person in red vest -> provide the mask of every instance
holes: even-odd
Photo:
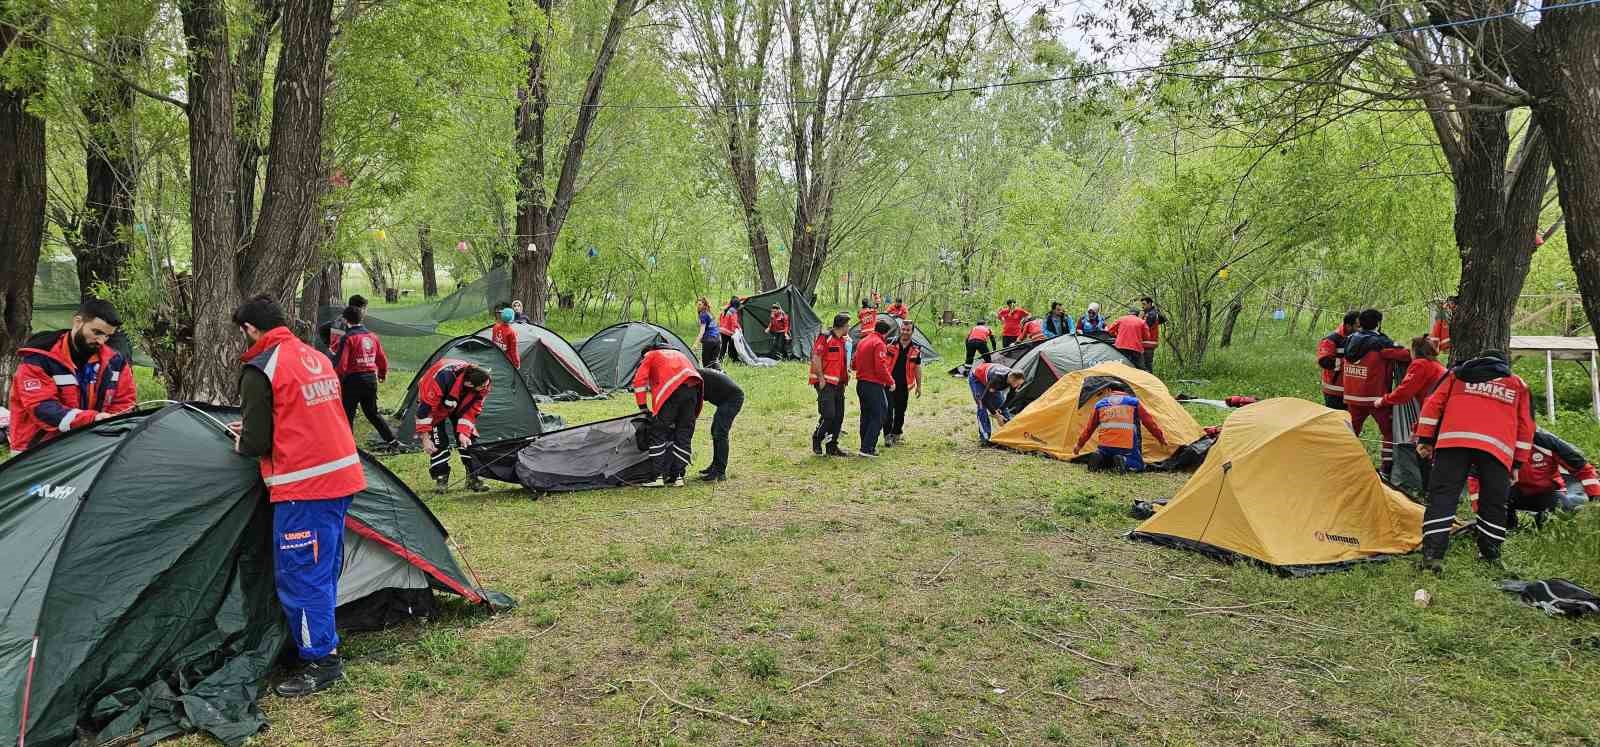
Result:
[[[303,667],[274,688],[281,697],[301,697],[325,690],[343,677],[335,615],[342,562],[345,515],[354,495],[366,487],[364,470],[347,420],[343,417],[339,379],[327,357],[292,334],[282,308],[270,296],[260,295],[236,308],[231,318],[250,341],[239,380],[241,420],[230,425],[236,436],[236,450],[243,456],[257,458],[273,514],[274,569],[277,594]]]
[[[364,311],[355,307],[346,307],[342,314],[346,327],[345,333],[333,351],[334,367],[340,378],[343,406],[347,421],[353,426],[358,405],[387,448],[398,447],[398,442],[387,420],[378,409],[378,386],[386,379],[388,363],[380,338],[363,325]]]
[[[818,336],[813,345],[808,382],[817,392],[819,423],[812,436],[812,452],[817,455],[850,456],[837,446],[844,420],[845,400],[845,387],[849,381],[849,355],[847,336],[850,322],[848,314],[840,313],[835,316],[830,329]]]
[[[1113,346],[1123,354],[1134,368],[1143,370],[1145,343],[1148,333],[1147,325],[1143,316],[1130,308],[1128,313],[1111,322],[1106,331],[1115,337]]]
[[[1562,494],[1566,492],[1567,478],[1577,481],[1589,502],[1600,501],[1600,474],[1578,449],[1546,430],[1538,429],[1535,433],[1529,461],[1516,475],[1508,493],[1506,530],[1515,530],[1518,525],[1517,511],[1531,511],[1536,513],[1536,525],[1542,525],[1546,513],[1563,505]],[[1468,477],[1468,491],[1476,510],[1479,498],[1479,480],[1475,477]]]
[[[864,333],[872,329],[875,325],[878,314],[878,304],[862,298],[861,307],[858,311],[857,319],[857,323],[861,332]]]
[[[892,328],[888,320],[877,320],[872,328],[864,331],[854,353],[852,364],[856,375],[858,400],[861,404],[860,429],[860,454],[864,457],[874,458],[878,456],[877,443],[889,415],[889,394],[895,387],[885,336]]]
[[[791,326],[789,317],[778,304],[772,304],[770,311],[769,322],[766,328],[771,340],[772,356],[775,360],[783,360],[787,358],[791,345],[790,330]]]
[[[324,342],[325,346],[331,351],[336,347],[348,326],[346,322],[341,315],[334,318],[327,326],[326,332],[327,338]],[[347,307],[354,307],[365,313],[369,305],[369,300],[359,294],[353,294],[347,300]]]
[[[517,332],[512,325],[515,318],[515,311],[508,305],[503,305],[498,309],[496,320],[491,329],[491,342],[500,349],[514,368],[520,369],[520,349]]]
[[[1345,410],[1346,406],[1343,395],[1344,389],[1342,378],[1343,355],[1348,337],[1358,329],[1358,311],[1352,310],[1346,313],[1340,327],[1317,342],[1316,360],[1321,371],[1321,388],[1323,393],[1325,406],[1331,409]]]
[[[486,369],[463,360],[444,358],[431,365],[421,376],[415,413],[415,429],[429,458],[429,474],[441,493],[449,488],[452,432],[461,451],[461,460],[468,477],[467,487],[477,493],[489,490],[479,476],[480,469],[474,457],[467,451],[478,438],[476,421],[491,390],[491,375]]]
[[[1445,375],[1447,369],[1436,360],[1438,351],[1431,339],[1425,336],[1418,336],[1411,340],[1412,361],[1405,365],[1402,381],[1394,390],[1383,396],[1378,404],[1380,409],[1391,408],[1394,443],[1391,469],[1386,474],[1391,485],[1410,495],[1423,495],[1427,485],[1429,465],[1416,455],[1415,430],[1421,406]]]
[[[1008,299],[1003,307],[996,312],[1001,324],[1002,348],[1007,347],[1021,340],[1023,336],[1023,323],[1031,314],[1024,308],[1019,308],[1015,299]]]
[[[718,317],[717,324],[723,342],[719,355],[723,357],[737,360],[738,353],[734,345],[734,335],[740,328],[739,315],[740,301],[739,297],[732,297]]]
[[[1500,567],[1500,548],[1506,536],[1506,502],[1513,475],[1529,462],[1535,431],[1530,393],[1524,381],[1514,374],[1500,351],[1488,351],[1449,370],[1422,408],[1417,434],[1419,457],[1433,460],[1428,489],[1429,498],[1422,527],[1423,570],[1441,572],[1459,499],[1470,470],[1479,478],[1480,496],[1477,513],[1477,540],[1481,559]]]
[[[887,347],[890,367],[894,384],[890,392],[890,412],[884,445],[891,447],[903,442],[904,422],[912,391],[920,398],[922,387],[921,363],[922,357],[922,348],[915,340],[915,324],[909,320],[900,320],[896,340]]]
[[[1146,467],[1142,457],[1142,440],[1141,425],[1162,444],[1166,444],[1165,435],[1159,425],[1126,386],[1114,386],[1105,390],[1103,396],[1097,401],[1074,449],[1074,453],[1080,452],[1092,436],[1097,439],[1097,451],[1091,458],[1090,468],[1097,471],[1102,470],[1116,472],[1143,472]]]
[[[131,409],[137,397],[133,368],[127,358],[106,343],[122,324],[111,303],[93,298],[80,304],[69,329],[43,332],[29,338],[18,351],[19,363],[11,382],[8,403],[12,421],[8,438],[11,450],[20,453],[66,433]]]
[[[1044,326],[1044,320],[1037,318],[1030,318],[1024,323],[1022,333],[1022,341],[1032,342],[1045,339]]]
[[[1433,340],[1441,352],[1449,352],[1453,347],[1450,335],[1450,326],[1458,301],[1458,296],[1451,296],[1443,302],[1435,314],[1431,326],[1429,335]]]
[[[968,376],[969,387],[975,403],[980,442],[988,445],[992,432],[991,419],[1001,425],[1007,423],[1006,400],[1010,392],[1023,386],[1027,380],[1025,374],[1002,365],[981,360],[971,370]]]
[[[1390,474],[1393,458],[1394,431],[1391,408],[1381,405],[1382,398],[1390,392],[1394,381],[1393,365],[1411,361],[1411,352],[1395,343],[1381,331],[1383,316],[1377,309],[1368,308],[1358,314],[1359,331],[1347,338],[1342,370],[1344,404],[1350,413],[1354,432],[1360,436],[1369,417],[1376,421],[1381,434],[1381,474]]]
[[[902,320],[907,319],[909,315],[909,308],[904,302],[902,298],[895,298],[892,304],[885,310],[887,314]]]
[[[1151,297],[1145,295],[1141,300],[1141,314],[1146,323],[1146,334],[1143,341],[1142,369],[1154,373],[1155,352],[1159,345],[1160,335],[1160,329],[1168,320],[1156,305]]]
[[[971,366],[975,356],[987,356],[991,351],[991,342],[993,334],[985,319],[979,319],[969,332],[965,342],[966,350],[966,365]]]
[[[692,459],[692,444],[696,419],[703,405],[704,385],[694,360],[672,348],[665,338],[659,336],[643,357],[633,380],[633,391],[640,413],[650,416],[650,451],[658,476],[643,487],[683,486],[685,473]]]

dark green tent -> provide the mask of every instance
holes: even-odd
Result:
[[[673,348],[685,354],[692,360],[698,361],[698,354],[670,330],[647,322],[629,321],[605,328],[578,344],[578,354],[589,368],[596,383],[606,391],[631,387],[633,378],[646,349],[658,336],[664,337]]]
[[[766,329],[770,321],[772,305],[777,304],[790,318],[790,345],[786,353],[787,357],[802,360],[810,360],[813,343],[822,330],[822,323],[801,292],[792,285],[786,285],[781,288],[746,298],[742,303],[739,315],[740,325],[746,341],[755,354],[769,357],[772,352],[772,340]]]
[[[1013,413],[1019,412],[1030,403],[1042,395],[1059,379],[1068,373],[1108,362],[1126,362],[1126,357],[1107,340],[1092,336],[1063,335],[1038,343],[1013,363],[1005,364],[1025,374],[1026,384],[1007,398],[1007,409]]]
[[[590,396],[600,394],[602,390],[593,379],[591,372],[574,347],[560,334],[542,326],[526,323],[512,323],[517,336],[521,372],[532,393],[554,397],[565,395]],[[490,340],[492,327],[484,327],[474,334],[483,339]]]
[[[501,351],[488,340],[474,335],[465,335],[451,340],[435,351],[409,383],[406,395],[395,414],[400,422],[395,434],[402,443],[416,442],[415,421],[418,392],[422,377],[435,362],[444,358],[456,359],[476,364],[488,370],[491,376],[491,390],[476,424],[480,440],[495,441],[538,434],[542,431],[541,416],[527,382]]]
[[[18,745],[74,744],[78,728],[106,739],[142,728],[152,738],[199,728],[232,745],[241,742],[265,723],[255,703],[260,687],[289,639],[274,587],[270,511],[256,461],[237,455],[222,423],[238,419],[237,411],[187,404],[113,417],[0,464],[0,591],[7,605],[0,620],[0,733],[17,736]],[[398,614],[431,612],[434,588],[482,605],[490,597],[460,568],[447,546],[446,532],[414,493],[376,461],[362,456],[369,488],[355,496],[347,519],[345,562],[339,597],[340,626],[348,629],[353,614],[364,624],[384,624]]]
[[[930,341],[923,333],[919,325],[913,329],[913,339],[923,352],[923,361],[936,361],[940,357]],[[898,339],[899,329],[899,319],[893,316],[879,313],[877,317],[877,321],[887,321],[891,326],[891,330],[885,337],[886,341],[892,344]],[[848,334],[853,341],[859,342],[861,332],[859,322],[850,328]]]

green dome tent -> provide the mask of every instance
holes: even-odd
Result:
[[[526,323],[512,323],[517,336],[521,375],[533,394],[549,396],[590,396],[600,394],[602,389],[595,383],[592,374],[574,347],[560,334],[542,326]],[[484,327],[474,334],[481,338],[490,341],[492,327]]]
[[[647,347],[659,336],[664,337],[672,347],[697,362],[699,355],[670,330],[647,322],[629,321],[605,328],[578,344],[578,353],[590,370],[597,385],[606,391],[631,387],[634,375]]]
[[[1043,394],[1064,375],[1103,363],[1126,362],[1126,358],[1108,342],[1094,337],[1074,335],[1063,335],[1040,342],[1009,367],[1024,373],[1026,381],[1023,387],[1010,395],[1007,401],[1007,409],[1016,414]]]
[[[740,326],[749,348],[762,356],[771,352],[771,336],[765,331],[770,321],[772,305],[776,304],[790,317],[790,344],[786,356],[800,360],[810,360],[813,343],[822,330],[822,323],[801,292],[792,285],[786,285],[781,288],[745,298],[742,302],[739,314]]]
[[[923,334],[919,324],[913,331],[913,341],[923,350],[923,361],[939,360],[939,356],[929,339]],[[890,315],[879,313],[876,321],[888,321],[892,326],[891,331],[885,336],[885,340],[892,344],[897,341],[899,332],[899,318]],[[859,322],[848,330],[849,337],[854,341],[859,342],[861,332]]]
[[[289,637],[273,584],[272,521],[256,461],[237,455],[222,422],[238,419],[237,410],[188,404],[112,417],[0,464],[0,578],[0,594],[8,603],[0,619],[0,731],[27,745],[74,745],[80,727],[101,741],[143,728],[146,737],[159,738],[199,728],[228,744],[239,744],[266,723],[254,701]],[[433,590],[451,592],[474,604],[509,603],[506,597],[482,590],[455,562],[442,526],[403,482],[363,454],[368,488],[355,496],[346,521],[345,563],[339,591],[339,626],[384,624],[409,614],[426,615],[434,610]]]
[[[493,343],[475,335],[465,335],[451,340],[435,351],[418,371],[408,386],[407,393],[395,415],[399,421],[395,437],[406,445],[416,441],[415,420],[417,399],[422,377],[435,362],[443,358],[451,358],[474,363],[488,370],[491,376],[491,390],[476,423],[480,440],[493,441],[538,434],[544,429],[543,421],[528,384],[522,375]]]

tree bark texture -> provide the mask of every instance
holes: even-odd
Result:
[[[140,57],[143,43],[140,36],[113,32],[105,42],[106,66],[93,71],[93,89],[81,106],[88,128],[85,151],[86,192],[76,240],[67,241],[75,257],[80,293],[85,299],[91,296],[97,283],[119,288],[133,249],[129,240],[133,225],[138,168],[129,118],[135,102],[135,91],[118,73]]]
[[[437,275],[436,271],[434,250],[431,240],[431,232],[429,224],[420,224],[418,228],[418,239],[423,290],[424,298],[435,298],[438,294]]]
[[[527,314],[536,324],[544,322],[550,286],[548,272],[564,221],[571,207],[590,134],[599,115],[601,99],[607,74],[635,5],[635,0],[616,0],[580,100],[578,114],[562,156],[554,192],[546,197],[546,115],[549,105],[546,78],[548,28],[530,33],[527,83],[519,92],[519,104],[516,110],[516,142],[520,156],[517,197],[516,242],[512,257],[512,298],[523,300]],[[551,0],[539,0],[545,17],[549,17]]]
[[[1241,299],[1236,299],[1228,306],[1219,342],[1219,348],[1224,349],[1230,347],[1238,319],[1242,312],[1244,307]]]
[[[179,391],[179,397],[221,403],[234,399],[243,337],[228,316],[241,299],[236,277],[236,257],[239,247],[239,164],[236,152],[234,94],[225,0],[187,0],[180,4],[189,57],[188,98],[191,191],[190,202],[193,270],[186,304],[193,320],[192,355],[188,357]]]
[[[26,110],[29,99],[43,92],[43,81],[26,80],[14,87],[0,82],[0,161],[0,394],[9,391],[9,377],[16,367],[15,350],[30,333],[34,286],[45,225],[46,184],[45,121]],[[0,53],[37,53],[35,45],[12,24],[28,27],[26,20],[11,16],[7,5],[0,7]]]
[[[234,67],[234,81],[237,117],[236,121],[237,155],[239,163],[239,197],[237,201],[239,244],[244,246],[255,229],[256,191],[261,160],[266,154],[261,125],[264,78],[274,30],[282,14],[284,0],[252,0],[253,23],[240,51]]]

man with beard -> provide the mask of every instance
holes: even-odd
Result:
[[[132,408],[136,400],[136,387],[130,360],[105,343],[123,323],[113,307],[108,301],[92,299],[82,303],[73,318],[71,329],[39,333],[27,340],[18,352],[20,364],[12,379],[8,402],[13,420],[8,442],[13,451],[21,452],[72,431]]]

